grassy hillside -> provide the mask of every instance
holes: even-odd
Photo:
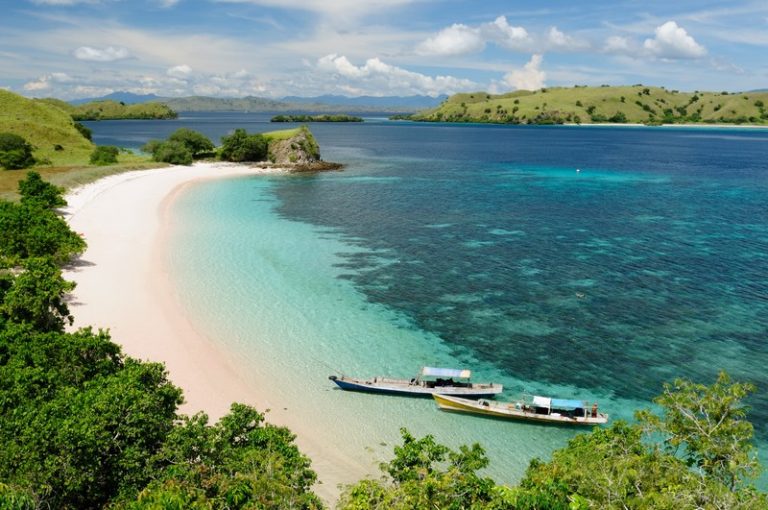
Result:
[[[151,162],[145,157],[132,154],[121,153],[118,157],[119,164],[106,167],[93,167],[88,163],[95,146],[74,127],[75,122],[66,108],[71,105],[54,100],[32,100],[4,90],[0,90],[0,132],[10,132],[21,136],[35,147],[34,155],[39,164],[31,169],[39,172],[45,179],[62,186],[68,187],[89,182],[103,176],[132,169],[157,167],[158,163]],[[28,169],[22,170],[0,170],[0,198],[15,198],[18,181],[25,178]]]
[[[74,121],[68,113],[60,108],[49,103],[28,99],[8,91],[0,90],[0,132],[8,132],[20,135],[35,147],[34,156],[38,161],[47,162],[51,165],[60,166],[86,164],[95,146],[74,127]]]
[[[548,88],[535,91],[521,91],[500,95],[492,95],[482,92],[458,94],[450,97],[438,107],[414,114],[409,118],[420,121],[477,122],[524,124],[600,123],[606,122],[656,124],[693,123],[720,123],[768,125],[768,92],[735,94],[706,92],[681,92],[664,88],[636,85],[619,87],[594,87]]]
[[[95,101],[78,105],[74,105],[55,98],[47,98],[38,100],[55,106],[67,111],[75,120],[95,120],[150,119],[171,119],[177,117],[177,113],[165,104],[153,102],[137,104],[127,104],[111,100]]]

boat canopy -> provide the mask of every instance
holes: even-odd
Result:
[[[427,367],[423,367],[421,373],[422,376],[439,377],[457,378],[468,379],[471,377],[471,371],[469,370],[443,368]]]
[[[538,396],[534,396],[532,402],[534,406],[551,409],[551,408],[560,409],[581,409],[585,407],[585,403],[579,400],[559,399]]]
[[[552,408],[561,409],[581,409],[585,407],[584,402],[579,400],[561,399],[555,399],[551,399],[551,404]]]

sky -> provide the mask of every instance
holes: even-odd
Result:
[[[683,91],[743,91],[768,88],[768,1],[655,0],[235,0],[0,0],[0,87],[28,96],[70,99],[97,97],[118,91],[174,97],[196,95],[227,97],[258,96],[272,98],[331,94],[384,96],[439,95],[467,91],[504,92],[548,86],[653,84]]]

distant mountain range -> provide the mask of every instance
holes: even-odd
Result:
[[[444,95],[433,97],[421,95],[407,96],[385,96],[381,97],[373,96],[362,96],[354,97],[335,95],[321,95],[323,96],[309,97],[287,96],[281,100],[288,103],[309,104],[317,104],[340,105],[371,107],[386,109],[408,107],[406,108],[420,109],[431,108],[437,106],[449,96]]]
[[[96,98],[86,98],[69,101],[70,104],[79,105],[96,101],[111,100],[128,104],[137,104],[154,101],[159,101],[163,98],[153,94],[141,95],[128,92],[122,92],[118,91],[107,95]]]
[[[411,96],[366,96],[352,97],[336,95],[327,95],[312,97],[287,96],[279,100],[251,96],[240,98],[224,98],[199,96],[181,97],[163,97],[152,94],[142,95],[125,92],[115,92],[102,97],[81,99],[70,101],[71,104],[79,105],[96,101],[111,100],[128,104],[137,104],[149,102],[163,102],[175,111],[230,111],[263,112],[362,113],[384,112],[407,113],[435,107],[445,100],[447,96],[432,97],[419,95]]]

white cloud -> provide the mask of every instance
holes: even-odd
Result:
[[[416,53],[421,56],[434,55],[439,56],[460,55],[479,52],[483,50],[488,42],[509,50],[524,52],[537,52],[550,50],[570,52],[585,50],[591,48],[590,42],[565,34],[556,27],[552,27],[545,33],[533,37],[524,27],[511,25],[505,16],[499,16],[492,22],[471,26],[456,24],[446,28],[419,44],[416,48]]]
[[[485,46],[485,42],[480,30],[476,28],[472,28],[462,24],[455,24],[440,31],[434,36],[429,38],[420,44],[416,50],[417,54],[422,55],[437,55],[441,56],[460,55],[482,51]]]
[[[578,51],[588,49],[591,47],[590,43],[584,40],[578,39],[572,36],[568,35],[561,31],[555,26],[550,28],[547,34],[546,41],[546,47],[551,50],[566,51]]]
[[[428,38],[417,46],[416,53],[423,56],[446,56],[461,55],[479,52],[483,50],[488,42],[492,42],[507,49],[520,50],[529,48],[533,41],[525,28],[517,26],[511,26],[505,16],[500,16],[492,22],[481,24],[477,26],[469,26],[462,24],[455,24],[442,30],[433,36]]]
[[[676,22],[669,21],[655,28],[655,37],[652,39],[646,39],[644,43],[644,48],[654,56],[662,58],[675,59],[698,58],[703,57],[707,52],[706,48],[695,41],[683,28],[678,26]]]
[[[181,79],[185,79],[189,77],[192,72],[192,68],[185,64],[181,64],[183,65],[179,65],[169,68],[166,72],[166,74],[171,77]]]
[[[363,66],[355,66],[344,55],[330,54],[320,58],[317,62],[316,69],[326,74],[334,81],[333,86],[338,90],[342,90],[355,95],[369,94],[374,95],[406,95],[421,94],[435,96],[442,94],[451,94],[461,91],[471,90],[477,88],[478,84],[470,80],[458,78],[451,76],[430,76],[414,72],[385,63],[378,58],[369,58]]]
[[[102,49],[95,48],[87,46],[78,47],[74,52],[74,56],[80,60],[102,62],[109,62],[126,59],[130,57],[129,51],[123,47],[118,47],[108,46]]]
[[[499,16],[494,22],[483,25],[482,30],[487,36],[491,40],[509,49],[520,49],[526,47],[532,43],[532,39],[525,28],[518,26],[511,26],[505,16]]]
[[[611,36],[606,39],[604,47],[604,51],[611,53],[627,53],[631,51],[631,44],[628,38],[620,36]]]
[[[41,76],[35,80],[27,82],[23,85],[23,89],[27,91],[33,92],[46,90],[50,90],[57,84],[65,84],[73,82],[75,80],[65,73],[55,72]]]
[[[541,54],[536,54],[531,57],[529,62],[524,65],[522,69],[515,69],[505,75],[503,79],[506,85],[517,90],[537,90],[545,86],[546,73],[541,69],[541,65],[543,58]]]
[[[23,89],[27,91],[35,91],[46,90],[51,88],[51,84],[47,79],[43,78],[38,78],[40,79],[34,81],[28,82],[23,85]]]

